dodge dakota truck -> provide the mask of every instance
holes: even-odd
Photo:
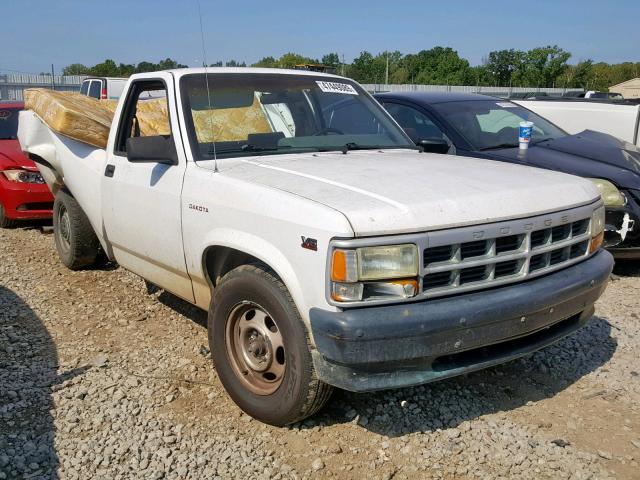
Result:
[[[144,279],[208,311],[208,334],[215,368],[228,394],[244,411],[267,424],[286,425],[318,412],[335,387],[356,392],[411,386],[458,375],[520,357],[553,343],[584,325],[594,313],[594,304],[605,288],[614,261],[602,248],[604,207],[594,183],[566,174],[506,163],[420,152],[400,127],[367,92],[352,80],[322,73],[263,69],[185,69],[132,75],[117,105],[106,148],[93,147],[52,130],[32,111],[21,112],[18,136],[24,151],[35,161],[55,196],[54,237],[60,260],[72,270],[91,265],[101,253]],[[166,131],[152,135],[142,135],[141,104],[148,98],[166,98]]]

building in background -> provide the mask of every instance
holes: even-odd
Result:
[[[640,99],[640,77],[637,77],[626,81],[609,87],[609,92],[616,93],[620,93],[626,99]]]

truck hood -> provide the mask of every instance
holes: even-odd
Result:
[[[311,154],[298,154],[244,158],[225,167],[225,161],[219,163],[221,173],[237,179],[285,191],[323,204],[344,214],[351,223],[355,236],[364,236],[432,230],[526,217],[586,204],[597,200],[599,193],[592,183],[570,175],[500,162],[445,155],[420,153],[410,150],[384,150],[380,151],[356,151],[346,154],[330,152]]]
[[[524,160],[519,157],[517,148],[499,150],[492,152],[496,158],[500,157],[522,162],[535,166],[557,170],[576,175],[587,177],[605,178],[624,188],[640,189],[640,149],[634,145],[607,134],[590,130],[586,130],[581,133],[543,142],[530,146]]]
[[[37,169],[35,163],[26,156],[22,151],[18,140],[10,139],[0,140],[0,170],[3,170],[13,168],[22,168],[35,171]]]

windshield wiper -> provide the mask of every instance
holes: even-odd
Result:
[[[517,143],[501,143],[501,144],[485,147],[479,149],[479,151],[493,150],[497,149],[510,148],[514,148],[519,146],[519,144]]]
[[[281,149],[292,148],[288,145],[272,146],[267,146],[251,144],[246,144],[241,147],[241,151],[257,151],[255,152],[263,151],[273,151]]]
[[[418,147],[409,145],[366,145],[358,144],[354,142],[349,142],[340,147],[341,146],[329,147],[316,147],[318,152],[325,152],[340,151],[345,155],[348,151],[355,150],[375,150],[398,149],[420,150]]]

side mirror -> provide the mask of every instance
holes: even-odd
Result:
[[[169,165],[178,165],[178,158],[174,140],[171,136],[149,136],[147,137],[131,137],[126,140],[127,159],[131,162],[146,163],[159,163]]]
[[[445,140],[441,139],[423,139],[416,142],[417,146],[422,147],[424,152],[444,154],[448,153],[450,147],[449,143]]]

